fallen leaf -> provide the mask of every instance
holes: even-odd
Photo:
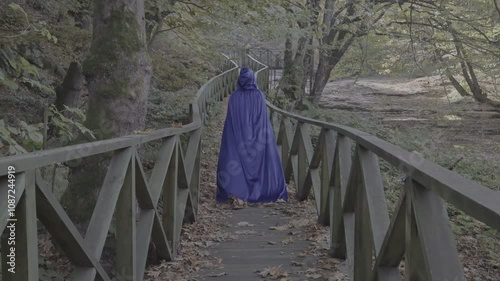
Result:
[[[211,241],[204,241],[202,242],[195,242],[194,244],[199,247],[206,248],[207,248],[214,245],[215,243]]]
[[[253,224],[249,224],[251,223],[244,221],[240,221],[242,222],[238,222],[237,225],[239,227],[243,227],[247,226],[248,227],[252,227],[255,225]]]
[[[288,275],[288,273],[282,269],[281,265],[279,266],[275,266],[266,268],[262,270],[259,270],[257,271],[263,279],[264,278],[269,277],[273,279],[277,279],[283,277],[287,277]]]
[[[328,277],[328,281],[342,281],[347,279],[348,275],[338,272],[335,272],[333,276]]]
[[[309,223],[311,221],[308,219],[297,219],[299,220],[294,220],[290,222],[291,226],[292,227],[298,229],[302,228],[303,227]]]
[[[322,277],[322,274],[321,274],[315,273],[317,274],[307,274],[305,275],[307,278],[318,279]]]
[[[207,276],[211,277],[219,277],[227,275],[227,273],[225,272],[221,272],[223,273],[212,273]]]
[[[245,230],[241,231],[235,231],[235,234],[240,235],[246,235],[255,234],[258,232],[251,230]]]
[[[269,227],[270,230],[274,230],[283,231],[289,228],[289,226],[287,225],[279,225],[277,226],[273,226]]]

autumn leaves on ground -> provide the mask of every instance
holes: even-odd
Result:
[[[180,248],[177,258],[173,261],[150,266],[146,275],[146,280],[174,280],[178,281],[199,280],[216,280],[220,276],[226,275],[225,262],[211,254],[210,250],[220,243],[238,240],[244,241],[246,235],[254,233],[254,224],[246,221],[241,221],[232,226],[227,223],[227,218],[237,212],[232,205],[217,204],[215,200],[217,162],[221,136],[226,112],[226,103],[218,103],[211,110],[211,116],[205,129],[203,136],[200,206],[197,221],[192,224],[186,224],[183,229]],[[264,204],[269,216],[285,215],[291,218],[287,224],[267,225],[268,231],[286,231],[286,237],[280,241],[266,241],[268,245],[277,245],[290,246],[299,241],[307,241],[303,251],[295,253],[297,258],[288,264],[274,265],[252,269],[256,280],[299,280],[290,278],[290,273],[285,268],[293,267],[301,275],[300,280],[347,280],[347,276],[339,271],[341,265],[341,261],[331,258],[328,252],[329,243],[328,228],[321,226],[317,223],[317,215],[312,201],[296,202],[293,186],[289,186],[289,193],[290,201],[286,203]],[[255,205],[247,208],[256,208]]]

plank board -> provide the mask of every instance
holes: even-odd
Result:
[[[296,256],[305,250],[311,242],[299,238],[304,233],[304,229],[292,229],[300,233],[293,235],[288,235],[291,229],[279,230],[270,230],[271,226],[287,224],[292,218],[271,207],[250,207],[234,211],[226,220],[228,227],[222,230],[238,236],[234,241],[224,241],[207,249],[211,255],[221,259],[225,267],[220,269],[203,269],[199,274],[198,280],[230,281],[239,280],[273,280],[270,278],[262,279],[256,271],[273,266],[281,266],[288,274],[287,280],[309,280],[302,274],[308,267],[313,267],[319,258],[310,254],[303,257]],[[292,237],[292,243],[284,245],[281,240]],[[292,260],[304,264],[303,266],[292,266]],[[249,226],[237,226],[241,222],[249,222]],[[236,235],[240,231],[251,231],[255,233],[240,234]],[[343,263],[340,270],[346,270]],[[277,242],[273,246],[268,241]],[[225,273],[225,275],[213,277],[212,276]],[[327,280],[319,278],[314,280]]]

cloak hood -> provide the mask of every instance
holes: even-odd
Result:
[[[255,74],[254,73],[251,69],[245,67],[241,69],[240,74],[238,80],[238,88],[243,90],[258,89],[255,78]]]

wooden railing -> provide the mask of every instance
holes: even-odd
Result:
[[[277,138],[278,145],[287,180],[293,177],[300,201],[306,199],[312,189],[320,222],[330,226],[332,255],[339,258],[347,258],[351,276],[355,281],[400,280],[400,262],[404,259],[406,280],[421,280],[452,281],[465,280],[463,268],[460,262],[445,203],[449,203],[496,230],[500,230],[500,193],[487,188],[405,150],[359,130],[303,117],[280,109],[268,102],[269,113]],[[407,175],[394,211],[390,218],[379,164],[379,157]],[[245,62],[256,71],[260,89],[266,91],[268,87],[268,67],[247,55]],[[314,147],[308,130],[311,126],[320,127],[321,131]]]
[[[118,280],[143,280],[150,242],[154,242],[161,259],[171,260],[177,252],[183,220],[194,220],[197,215],[200,180],[200,158],[203,124],[207,116],[209,101],[222,99],[235,89],[239,68],[227,58],[221,66],[222,73],[212,78],[200,88],[190,107],[192,122],[179,128],[169,128],[158,130],[146,135],[134,135],[20,155],[0,159],[0,230],[4,233],[1,246],[2,260],[2,280],[22,280],[39,281],[39,273],[37,219],[42,223],[53,239],[75,267],[72,280],[112,280],[101,264],[101,257],[114,214],[116,227],[116,269]],[[110,164],[85,235],[82,236],[42,177],[40,169],[46,166],[105,153],[113,153]],[[135,147],[156,140],[162,143],[151,175],[148,181]],[[181,134],[190,134],[186,151],[181,148],[180,138]],[[15,264],[15,274],[8,271]],[[163,198],[162,208],[157,204]],[[136,213],[136,203],[140,207]]]

